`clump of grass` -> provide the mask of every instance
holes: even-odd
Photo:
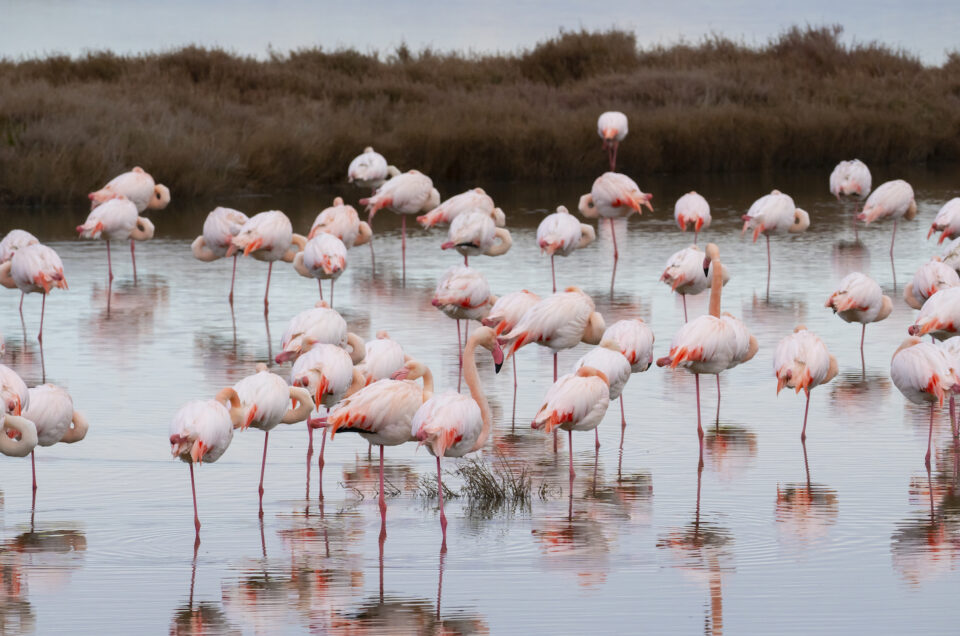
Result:
[[[638,48],[633,33],[570,31],[514,55],[472,55],[400,48],[386,55],[316,48],[257,59],[194,46],[159,54],[125,56],[104,52],[21,61],[0,60],[0,201],[22,203],[77,201],[117,173],[139,164],[172,189],[174,199],[303,188],[322,183],[344,182],[347,162],[369,144],[402,169],[417,168],[438,180],[594,178],[605,167],[594,123],[602,110],[620,109],[630,117],[630,135],[618,152],[619,165],[629,174],[833,166],[839,158],[859,157],[870,165],[960,159],[960,54],[952,54],[942,67],[926,66],[908,53],[876,43],[844,45],[839,27],[793,28],[758,48],[717,36],[693,43]]]
[[[487,513],[504,510],[516,511],[529,508],[535,493],[543,501],[551,496],[550,488],[542,482],[535,490],[532,483],[532,478],[525,467],[513,468],[499,452],[493,463],[477,458],[467,458],[455,470],[448,473],[459,483],[459,489],[452,489],[447,482],[443,482],[444,498],[465,498],[469,509],[476,513]],[[437,498],[437,480],[435,474],[422,475],[418,487],[418,495],[427,499]]]

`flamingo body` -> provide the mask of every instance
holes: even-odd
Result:
[[[72,398],[66,390],[53,384],[45,384],[29,389],[30,398],[29,407],[24,410],[23,417],[35,423],[39,446],[48,447],[60,442],[72,443],[83,439],[87,431],[85,420],[75,412]],[[76,424],[75,433],[68,435],[72,424]]]
[[[222,403],[216,400],[194,400],[187,403],[175,414],[169,429],[172,455],[187,463],[214,462],[222,456],[232,440],[234,427],[230,412]]]
[[[548,434],[557,428],[569,431],[586,431],[595,429],[603,419],[610,402],[609,388],[605,378],[595,375],[587,375],[591,367],[582,367],[574,373],[561,376],[548,390],[532,424],[532,428],[545,430]]]
[[[365,222],[361,221],[355,208],[349,205],[345,205],[342,198],[336,197],[332,206],[325,209],[317,216],[308,235],[308,239],[312,239],[318,234],[323,233],[330,234],[340,239],[348,249],[356,245],[361,245],[370,241],[371,231],[369,225]]]
[[[838,198],[848,196],[863,199],[870,194],[872,182],[871,174],[867,166],[859,159],[841,161],[831,173],[829,182],[831,194]]]
[[[539,296],[527,290],[523,290],[516,292],[512,292],[497,299],[486,318],[482,321],[484,325],[493,328],[497,335],[510,331],[520,320],[526,312],[541,300]]]
[[[512,241],[509,231],[502,228],[497,228],[492,217],[482,212],[472,211],[458,216],[452,221],[449,227],[447,241],[442,245],[442,249],[454,249],[463,256],[473,256],[482,254],[496,256],[506,253],[510,248]]]
[[[671,290],[682,295],[696,295],[709,288],[712,278],[713,265],[712,260],[706,268],[704,266],[707,261],[705,253],[696,246],[690,246],[673,254],[668,260],[660,280],[671,286]],[[729,270],[721,264],[724,286],[730,279]]]
[[[227,255],[232,255],[233,251],[242,251],[244,256],[251,255],[254,259],[266,262],[274,262],[280,260],[293,260],[293,255],[288,254],[293,244],[294,236],[291,223],[288,217],[281,211],[273,210],[259,213],[249,218],[234,237]]]
[[[472,397],[451,391],[432,396],[418,409],[411,421],[411,436],[429,449],[430,454],[441,457],[460,457],[472,451],[481,433],[483,425],[482,416],[480,407]]]
[[[244,410],[244,427],[254,427],[268,432],[280,424],[289,407],[290,401],[289,397],[290,391],[289,387],[282,377],[268,371],[264,367],[256,373],[244,377],[233,386]]]
[[[138,214],[148,209],[157,210],[165,208],[170,203],[170,193],[168,187],[156,183],[151,175],[138,166],[130,171],[117,176],[99,190],[88,194],[92,209],[110,200],[118,198],[125,198],[131,201],[136,207]]]
[[[358,367],[364,375],[365,385],[389,378],[403,367],[406,360],[404,352],[400,344],[388,337],[385,332],[381,332],[376,339],[367,341],[365,345],[365,359]]]
[[[246,214],[234,209],[223,207],[217,207],[208,214],[204,222],[202,235],[196,238],[191,248],[196,259],[203,261],[212,261],[226,256],[235,236],[239,233],[244,225],[249,219]]]
[[[509,332],[501,337],[501,343],[506,346],[507,357],[511,356],[521,347],[529,343],[535,343],[557,351],[574,347],[581,341],[597,344],[605,328],[602,316],[595,311],[595,304],[589,296],[576,288],[568,288],[567,291],[554,294],[542,300],[529,309]]]
[[[698,234],[701,230],[709,228],[712,220],[709,204],[703,196],[692,190],[678,199],[675,205],[674,212],[675,220],[682,231],[686,232],[688,228]]]
[[[491,217],[497,227],[504,227],[506,222],[504,212],[495,206],[493,199],[481,188],[475,188],[453,196],[444,201],[427,213],[416,218],[425,229],[437,225],[450,224],[460,215],[469,212],[479,212]]]
[[[804,232],[809,226],[810,220],[807,212],[796,207],[794,201],[790,196],[775,190],[753,202],[744,218],[743,232],[753,229],[753,240],[756,241],[759,235],[769,236],[773,234]]]
[[[574,373],[582,367],[591,367],[602,372],[607,379],[609,390],[609,400],[615,400],[620,397],[623,389],[630,377],[632,370],[630,363],[624,355],[620,352],[617,343],[611,341],[602,341],[599,346],[595,347],[579,359],[574,366]]]
[[[62,261],[53,249],[41,244],[32,244],[17,250],[10,261],[10,274],[16,286],[24,293],[48,293],[52,288],[67,289],[67,284],[64,276]]]
[[[0,405],[5,413],[16,415],[21,415],[23,411],[29,408],[30,397],[27,386],[23,380],[14,370],[7,366],[0,364],[0,401]]]
[[[370,147],[366,147],[363,153],[354,158],[348,166],[348,182],[356,184],[361,187],[370,188],[380,187],[389,177],[389,168],[385,157]]]
[[[887,317],[892,310],[892,302],[889,297],[883,295],[881,288],[874,280],[859,272],[853,272],[841,280],[837,290],[833,292],[827,301],[825,306],[830,308],[843,320],[847,322],[857,322],[865,324],[882,320]]]
[[[382,209],[388,209],[398,214],[417,214],[431,210],[439,204],[439,194],[433,187],[432,179],[416,170],[412,170],[392,178],[381,186],[370,198],[361,200],[361,204],[366,204],[371,215]]]
[[[913,279],[904,290],[904,298],[908,305],[915,309],[921,309],[926,300],[942,289],[960,286],[960,277],[955,270],[937,259],[933,259],[923,264],[915,274]]]
[[[911,336],[931,335],[938,340],[943,340],[960,333],[960,287],[950,287],[936,292],[926,300],[917,316],[913,325],[909,327],[908,331]]]
[[[624,319],[611,324],[603,333],[602,340],[611,340],[617,344],[621,353],[627,359],[633,373],[646,371],[653,362],[654,333],[646,323],[639,319]]]
[[[353,362],[344,349],[330,344],[319,344],[297,358],[291,371],[291,383],[295,386],[306,387],[314,398],[315,404],[331,407],[350,389],[353,379]]]
[[[128,240],[137,227],[138,213],[136,205],[128,199],[122,198],[115,198],[106,201],[91,211],[84,224],[77,228],[81,238],[94,239],[103,238],[107,240]]]
[[[960,233],[960,197],[956,197],[951,199],[941,207],[936,216],[927,235],[927,239],[935,232],[942,232],[937,244],[942,243],[945,239],[957,237]]]
[[[595,229],[591,225],[580,223],[578,219],[569,213],[565,206],[558,206],[556,212],[545,217],[538,226],[537,233],[537,243],[542,252],[550,256],[568,256],[577,249],[585,247],[594,241],[596,237]]]
[[[780,340],[775,350],[773,361],[773,368],[778,381],[778,392],[784,387],[793,388],[797,392],[803,390],[808,393],[811,389],[832,379],[837,373],[836,361],[818,336],[802,327],[798,327],[796,331]]]
[[[405,380],[396,380],[388,379],[373,383],[344,399],[331,410],[327,420],[332,439],[337,431],[356,432],[373,445],[394,446],[413,440],[411,433],[411,420],[424,401],[424,392],[416,382]]]
[[[10,261],[17,250],[28,245],[38,244],[39,240],[32,234],[23,230],[17,229],[9,231],[0,242],[0,264]]]
[[[642,214],[641,207],[646,205],[652,213],[652,195],[642,192],[636,182],[624,174],[613,172],[606,172],[595,180],[590,193],[582,196],[580,200],[579,209],[584,216],[590,218],[625,218],[634,212]]]
[[[913,188],[905,180],[892,180],[884,183],[871,193],[866,201],[862,212],[858,215],[858,219],[868,223],[883,219],[891,218],[895,220],[902,218],[912,219],[915,215],[917,210],[915,201]]]
[[[295,358],[310,350],[315,344],[332,344],[350,351],[355,363],[363,359],[362,351],[358,351],[363,342],[348,332],[347,323],[338,312],[328,307],[321,301],[318,306],[301,312],[291,319],[282,337],[281,346],[282,352],[275,357],[278,364]]]
[[[302,276],[325,280],[337,279],[343,272],[347,264],[347,249],[345,244],[333,234],[319,233],[307,242],[302,252],[296,254],[293,261],[295,270]]]
[[[438,283],[431,303],[447,316],[456,320],[481,320],[487,316],[495,300],[491,295],[489,285],[485,277],[477,270],[463,266],[454,266],[447,269]]]
[[[917,338],[908,338],[894,355],[891,361],[890,376],[898,390],[910,401],[916,404],[935,403],[942,406],[945,395],[960,381],[950,363],[950,359],[941,347],[928,342],[922,342]]]

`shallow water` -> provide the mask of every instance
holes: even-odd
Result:
[[[240,261],[234,313],[226,302],[231,263],[194,261],[188,247],[214,202],[180,202],[154,216],[159,238],[137,246],[139,283],[134,286],[127,247],[115,244],[112,307],[107,315],[105,245],[72,240],[85,209],[1,209],[2,231],[20,226],[44,237],[62,256],[70,289],[49,296],[42,353],[36,339],[41,299],[27,298],[22,328],[15,292],[5,292],[0,320],[9,363],[32,385],[45,379],[68,387],[92,428],[81,444],[40,449],[36,456],[40,488],[32,511],[29,461],[0,458],[0,633],[437,633],[606,633],[644,628],[655,633],[951,632],[960,612],[953,599],[960,555],[959,453],[953,448],[946,411],[937,415],[933,472],[924,470],[928,410],[906,403],[888,378],[889,360],[914,315],[899,296],[915,269],[938,249],[923,236],[938,207],[955,193],[956,168],[932,170],[877,171],[876,182],[905,175],[917,189],[919,220],[899,226],[896,250],[897,292],[888,256],[890,225],[863,228],[854,244],[849,211],[828,196],[825,173],[648,178],[641,185],[654,193],[655,211],[616,229],[621,256],[612,297],[610,227],[601,225],[598,243],[557,263],[558,284],[583,286],[609,321],[639,315],[657,334],[656,356],[663,355],[682,320],[682,305],[658,279],[668,255],[692,242],[672,222],[672,202],[693,186],[711,201],[715,223],[702,238],[717,242],[733,277],[724,291],[724,309],[742,317],[761,343],[756,359],[723,375],[718,427],[715,383],[705,376],[701,392],[707,434],[702,472],[698,463],[693,376],[655,368],[632,377],[624,392],[628,425],[621,456],[618,405],[612,405],[600,429],[601,447],[595,455],[592,434],[575,434],[576,491],[569,498],[566,437],[555,455],[548,437],[528,427],[552,376],[548,351],[529,346],[519,353],[515,429],[510,361],[498,377],[485,359],[479,369],[494,411],[495,435],[483,457],[529,470],[535,491],[530,507],[493,513],[456,498],[447,501],[448,551],[441,556],[437,502],[417,496],[419,478],[434,474],[433,457],[414,446],[387,448],[388,536],[380,552],[376,454],[368,460],[366,443],[346,433],[327,443],[321,505],[313,466],[312,500],[305,500],[305,432],[303,424],[276,429],[269,448],[263,523],[256,516],[261,432],[238,432],[225,457],[196,471],[203,540],[195,555],[188,469],[169,458],[168,423],[183,401],[211,396],[274,356],[288,319],[317,300],[316,284],[296,275],[288,264],[275,267],[268,321],[263,318],[264,263]],[[335,306],[364,339],[383,328],[435,371],[439,389],[456,386],[456,327],[429,304],[436,279],[460,257],[439,250],[444,234],[408,227],[406,287],[401,281],[398,217],[383,212],[375,219],[376,274],[365,246],[350,251],[348,270],[336,285]],[[550,292],[549,262],[535,249],[534,232],[544,209],[564,202],[572,209],[589,184],[484,184],[507,214],[515,245],[505,257],[471,259],[498,294],[524,287],[542,294]],[[813,393],[806,447],[799,440],[804,400],[786,391],[777,396],[770,362],[775,343],[801,322],[820,335],[840,361],[841,375]],[[739,216],[753,199],[775,186],[791,194],[814,220],[807,234],[773,239],[773,273],[768,299],[764,245],[741,237]],[[866,369],[860,367],[859,327],[841,322],[822,305],[839,278],[858,268],[874,276],[896,301],[892,317],[867,329]],[[220,202],[252,212],[280,207],[302,232],[336,193],[358,200],[356,190],[334,188],[278,197],[250,197]],[[570,368],[587,346],[560,354],[560,369]],[[691,316],[706,311],[705,295],[688,300]],[[446,196],[472,184],[440,184]],[[290,365],[272,366],[286,377]]]

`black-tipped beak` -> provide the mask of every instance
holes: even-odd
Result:
[[[495,363],[495,373],[499,373],[503,365],[502,361],[501,363]]]

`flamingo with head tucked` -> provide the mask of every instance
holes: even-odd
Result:
[[[694,245],[701,230],[709,228],[712,220],[709,204],[703,196],[692,190],[678,199],[675,205],[674,214],[676,222],[684,233],[690,228],[694,233]]]
[[[616,160],[619,143],[623,140],[628,133],[628,121],[626,115],[618,111],[608,111],[601,114],[598,119],[597,126],[598,134],[603,141],[602,148],[607,152],[608,156],[610,171],[616,171]]]
[[[372,233],[369,224],[360,220],[356,209],[350,205],[346,205],[341,197],[336,197],[331,207],[326,208],[319,213],[312,225],[307,238],[312,239],[320,233],[330,234],[341,240],[348,249],[352,247],[362,245],[370,241]]]
[[[6,365],[0,364],[0,414],[7,413],[20,416],[24,410],[29,407],[29,391],[23,379],[12,369]]]
[[[496,207],[494,201],[483,189],[478,187],[455,195],[442,202],[427,213],[416,218],[417,222],[426,229],[439,225],[451,224],[457,216],[469,212],[483,212],[493,219],[497,227],[504,227],[506,223],[505,214],[500,208]]]
[[[413,417],[411,423],[411,435],[436,458],[441,530],[445,549],[447,520],[444,513],[441,462],[441,457],[459,457],[483,449],[492,427],[492,415],[486,396],[481,385],[475,359],[475,348],[481,346],[492,352],[496,373],[500,370],[504,357],[494,331],[488,327],[479,327],[469,339],[464,350],[463,374],[471,395],[468,397],[457,392],[449,391],[433,396],[422,404]]]
[[[929,297],[942,289],[960,286],[960,277],[955,270],[942,262],[937,257],[923,264],[917,271],[911,283],[906,286],[903,296],[905,301],[911,308],[919,310]]]
[[[583,367],[591,367],[602,372],[604,377],[608,384],[610,401],[622,398],[622,392],[632,373],[631,364],[622,353],[617,342],[611,339],[605,339],[578,360],[574,367],[574,372]],[[595,429],[595,445],[598,450],[600,446],[598,429]],[[625,421],[622,421],[622,436],[625,426]]]
[[[832,293],[824,305],[831,308],[837,316],[846,322],[858,322],[863,325],[862,329],[860,349],[862,366],[865,373],[864,351],[865,327],[868,323],[881,321],[890,315],[893,307],[891,298],[884,295],[880,287],[874,280],[859,272],[853,272],[845,277],[840,283],[836,291]]]
[[[441,245],[441,250],[454,249],[464,257],[464,265],[468,266],[468,257],[477,255],[498,256],[505,254],[512,245],[512,240],[509,230],[496,226],[490,215],[477,211],[471,211],[456,217],[449,226],[447,241]]]
[[[364,149],[363,153],[354,158],[348,166],[348,182],[353,183],[360,187],[374,189],[379,188],[386,180],[400,173],[395,167],[388,165],[386,159],[372,148],[368,146]]]
[[[785,387],[792,388],[798,393],[802,390],[806,393],[806,402],[803,426],[801,434],[801,442],[805,441],[807,420],[809,409],[810,391],[815,387],[828,382],[838,374],[838,366],[836,358],[830,354],[826,346],[820,338],[801,325],[796,327],[792,334],[780,340],[774,354],[773,366],[777,382],[777,394]]]
[[[307,242],[303,250],[295,255],[293,263],[295,271],[302,276],[308,278],[315,278],[318,282],[321,300],[323,299],[322,288],[322,280],[330,280],[330,303],[332,307],[335,280],[343,273],[347,264],[347,248],[341,240],[331,234],[319,233]]]
[[[854,198],[860,203],[871,193],[872,177],[868,167],[859,159],[841,161],[830,174],[830,191],[839,201],[843,198]],[[856,238],[857,232],[856,222],[858,210],[854,210],[853,225]]]
[[[935,232],[942,232],[938,240],[938,244],[942,243],[945,239],[952,238],[960,235],[960,197],[956,197],[951,199],[941,207],[936,216],[927,235],[927,239]]]
[[[807,230],[810,224],[809,213],[797,207],[791,197],[774,189],[770,194],[764,196],[754,202],[742,219],[744,223],[742,233],[752,228],[754,244],[761,233],[765,236],[767,247],[768,272],[766,289],[769,296],[769,289],[771,269],[770,244],[770,234],[801,233]]]
[[[458,333],[458,391],[460,384],[459,380],[462,369],[462,343],[460,329],[460,320],[473,320],[482,321],[489,313],[497,298],[491,294],[489,285],[483,274],[476,270],[465,266],[452,266],[445,271],[438,283],[431,303],[447,316],[456,321]]]
[[[110,240],[131,240],[131,250],[135,240],[148,240],[154,236],[154,226],[147,218],[138,216],[138,208],[133,202],[125,197],[107,199],[91,211],[84,223],[76,228],[80,238],[93,239],[105,238],[107,249],[109,282],[112,283],[113,278],[110,245]]]
[[[268,262],[268,276],[264,299],[264,312],[267,313],[269,304],[268,298],[273,262],[280,260],[293,263],[296,254],[306,246],[306,238],[292,232],[292,225],[288,217],[281,211],[274,210],[260,213],[250,218],[232,240],[226,255],[230,256],[241,249],[245,257],[249,255],[258,260]]]
[[[915,218],[917,211],[913,188],[905,180],[892,180],[884,183],[871,193],[865,203],[862,211],[856,218],[868,224],[874,221],[890,218],[894,219],[890,250],[891,266],[893,271],[894,283],[896,285],[895,270],[893,263],[893,251],[898,219],[902,218],[908,220]]]
[[[193,256],[200,261],[209,262],[226,257],[234,238],[249,219],[246,214],[234,209],[222,207],[217,207],[207,215],[203,227],[203,233],[194,240],[191,246]],[[233,253],[233,270],[228,301],[232,305],[238,253]]]
[[[953,336],[960,334],[960,287],[949,287],[936,292],[930,296],[921,308],[913,325],[908,328],[908,333],[912,336],[921,336],[929,334],[937,340],[944,340]]]
[[[37,292],[42,294],[41,318],[38,339],[42,344],[46,296],[53,288],[68,289],[63,270],[63,263],[55,251],[50,247],[40,244],[32,244],[17,250],[10,261],[0,265],[0,283],[8,287],[11,283],[21,290],[22,294]]]
[[[349,331],[346,322],[339,313],[332,309],[323,301],[318,301],[315,307],[302,311],[291,319],[282,337],[281,346],[282,350],[274,360],[278,364],[295,359],[318,344],[332,344],[347,350],[353,363],[358,365],[364,358],[364,342],[360,337]]]
[[[361,363],[357,365],[364,378],[364,385],[368,385],[374,382],[390,378],[403,367],[410,357],[405,354],[401,345],[390,337],[386,331],[382,330],[376,333],[376,338],[365,342],[365,357]]]
[[[28,232],[19,229],[15,229],[9,231],[0,242],[0,265],[11,260],[15,251],[25,246],[39,243],[38,239]],[[24,297],[24,293],[21,292],[20,309],[21,317]],[[8,285],[4,285],[9,288],[13,288]]]
[[[631,373],[638,373],[646,371],[653,362],[653,349],[655,338],[652,329],[642,320],[638,318],[620,320],[609,326],[602,335],[602,341],[610,341],[616,344],[620,352],[626,359],[630,365]],[[622,450],[626,423],[622,391],[619,396],[621,411],[621,434],[620,447]]]
[[[556,212],[545,217],[538,226],[537,233],[537,242],[542,254],[550,255],[551,262],[551,270],[553,285],[553,292],[556,293],[556,281],[554,263],[554,257],[558,255],[566,257],[576,250],[587,246],[596,239],[595,229],[591,225],[580,223],[578,219],[571,215],[566,207],[561,205],[556,208]]]
[[[61,387],[51,384],[46,384],[29,389],[29,405],[23,412],[23,417],[34,423],[37,435],[37,444],[45,448],[58,443],[72,444],[84,439],[88,430],[88,423],[85,417],[74,409],[73,401],[69,393]],[[37,484],[35,462],[35,453],[31,451],[31,459],[33,479],[33,490],[37,491]]]
[[[494,329],[497,336],[509,332],[516,325],[526,312],[541,300],[539,296],[527,290],[522,290],[518,292],[512,292],[497,299],[490,310],[489,314],[482,321],[483,325]],[[517,385],[516,357],[512,360],[513,384],[513,422],[515,419]]]
[[[708,288],[712,279],[712,273],[713,263],[707,254],[694,245],[674,253],[667,262],[666,266],[660,280],[671,286],[671,290],[681,295],[683,306],[685,323],[688,319],[686,296],[699,294]],[[722,265],[722,282],[725,286],[730,278],[729,270]]]

